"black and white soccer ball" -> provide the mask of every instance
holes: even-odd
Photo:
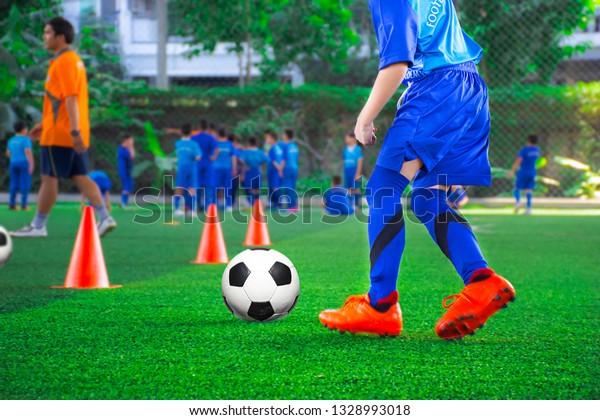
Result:
[[[292,262],[285,256],[279,252],[271,249],[256,248],[243,251],[232,259],[227,266],[222,277],[222,295],[228,309],[237,317],[248,321],[263,322],[284,318],[296,305],[299,295],[300,287],[298,274]]]
[[[10,258],[12,254],[12,240],[10,236],[4,227],[0,226],[0,269],[7,263]]]

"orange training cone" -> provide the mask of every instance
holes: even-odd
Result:
[[[110,285],[108,277],[101,244],[96,225],[93,208],[89,206],[85,207],[77,236],[73,250],[64,286],[52,286],[55,288],[69,288],[88,289],[109,288],[122,287],[119,285]]]
[[[209,206],[196,259],[190,263],[194,264],[225,264],[229,262],[229,260],[215,204],[208,205]]]
[[[252,213],[245,240],[243,243],[244,246],[271,246],[270,236],[268,231],[262,206],[260,199],[255,199]]]

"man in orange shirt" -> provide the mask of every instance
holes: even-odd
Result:
[[[43,38],[45,47],[55,53],[55,58],[51,60],[46,81],[42,122],[38,123],[30,132],[31,140],[40,140],[41,148],[41,166],[42,180],[39,193],[37,211],[31,224],[11,233],[14,237],[34,237],[47,236],[46,223],[49,214],[57,198],[59,178],[72,180],[93,206],[98,217],[98,230],[101,237],[116,228],[116,223],[108,212],[97,186],[88,176],[88,151],[90,140],[90,131],[88,111],[88,90],[86,72],[83,62],[75,52],[69,49],[75,34],[72,24],[60,16],[52,19],[45,25]]]

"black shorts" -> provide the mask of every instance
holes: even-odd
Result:
[[[60,178],[68,179],[74,176],[83,175],[87,175],[88,171],[88,152],[81,154],[77,154],[73,148],[57,146],[41,146],[41,173],[48,176]]]

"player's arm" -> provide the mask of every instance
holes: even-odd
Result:
[[[85,152],[86,148],[80,130],[80,122],[78,104],[78,99],[76,95],[66,96],[65,103],[67,112],[69,119],[70,127],[71,131],[76,131],[80,133],[76,136],[72,136],[73,148],[77,154],[81,154]]]
[[[129,149],[130,155],[130,159],[134,159],[135,157],[135,150],[133,142],[132,143]]]
[[[512,178],[514,175],[516,171],[520,166],[523,160],[524,159],[520,156],[516,158],[512,166],[507,175]]]
[[[363,159],[362,157],[358,159],[357,164],[357,169],[355,175],[355,179],[359,178],[360,177],[362,173],[363,163]]]
[[[210,158],[211,161],[215,161],[217,159],[220,152],[220,149],[219,148],[215,148],[215,152],[214,153]]]
[[[80,210],[82,213],[85,207],[85,201],[86,199],[84,195],[85,194],[81,194]]]
[[[232,154],[231,158],[232,164],[232,175],[236,173],[237,171],[237,160],[238,158]]]
[[[374,144],[376,140],[374,124],[375,119],[400,86],[408,69],[408,64],[405,62],[396,63],[384,68],[379,72],[374,84],[373,88],[366,103],[358,117],[355,129],[356,139],[363,144],[369,146]]]
[[[38,141],[40,139],[42,132],[42,123],[41,121],[35,125],[29,132],[29,138],[34,141]]]
[[[29,163],[29,173],[30,175],[33,174],[35,167],[35,165],[32,150],[31,148],[26,148],[25,151],[26,156]]]
[[[6,150],[6,156],[10,158],[11,156],[11,154],[9,150]]]

